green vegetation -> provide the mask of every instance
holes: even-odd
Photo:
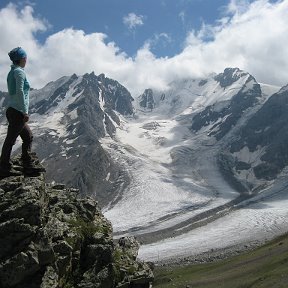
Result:
[[[153,287],[158,288],[178,288],[195,287],[216,288],[288,288],[288,234],[283,236],[253,251],[248,252],[232,258],[213,263],[170,267],[156,267],[154,272],[155,278]]]
[[[87,222],[82,219],[79,219],[75,220],[71,220],[67,222],[71,225],[71,228],[75,230],[77,233],[78,234],[82,235],[83,239],[87,238],[91,238],[95,233],[101,233],[104,235],[108,235],[110,231],[111,228],[104,222],[104,223],[100,221],[96,221],[97,219],[93,221],[87,221]]]
[[[113,263],[115,277],[118,282],[120,282],[123,278],[127,280],[130,277],[132,277],[139,267],[139,263],[135,263],[134,261],[131,261],[131,257],[132,257],[128,252],[123,250],[119,247],[116,246],[113,253]]]

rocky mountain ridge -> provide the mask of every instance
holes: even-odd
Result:
[[[203,79],[182,79],[170,83],[170,89],[163,91],[158,91],[148,88],[134,101],[128,90],[116,81],[108,78],[103,74],[96,76],[93,72],[82,76],[73,75],[69,77],[63,77],[53,82],[48,83],[44,88],[31,91],[31,125],[35,135],[35,149],[41,160],[45,161],[47,168],[47,179],[63,182],[69,186],[79,188],[84,194],[96,196],[102,206],[107,205],[129,180],[127,174],[121,166],[121,161],[115,161],[103,146],[102,139],[112,139],[116,150],[118,141],[114,138],[116,130],[125,121],[139,113],[150,113],[176,119],[190,119],[191,139],[196,138],[204,143],[216,143],[222,148],[218,151],[220,169],[225,170],[229,169],[229,176],[243,183],[250,177],[249,183],[254,180],[255,184],[244,185],[246,190],[261,185],[257,179],[258,172],[254,173],[243,155],[238,157],[229,147],[235,147],[235,141],[248,142],[240,139],[245,133],[240,132],[252,116],[257,114],[262,105],[270,98],[271,94],[277,92],[277,87],[270,87],[259,84],[255,78],[248,73],[237,68],[226,68],[223,73],[213,74]],[[253,151],[241,149],[246,158],[252,157]],[[5,121],[4,112],[5,100],[2,100],[2,121]],[[286,164],[273,175],[274,179],[283,169]],[[266,143],[264,149],[269,149],[270,143]],[[65,166],[64,170],[59,163]]]
[[[113,244],[111,223],[104,217],[99,208],[96,200],[88,197],[80,198],[79,189],[67,188],[62,184],[55,184],[45,183],[45,174],[41,173],[32,177],[21,176],[11,177],[0,179],[0,288],[33,288],[102,287],[109,288],[122,287],[149,288],[154,276],[148,264],[136,260],[139,246],[134,237],[121,238],[117,244]]]
[[[106,137],[112,138],[120,122],[121,115],[133,115],[132,97],[128,90],[115,80],[107,78],[103,73],[98,76],[92,73],[81,76],[73,75],[69,77],[64,77],[49,83],[41,89],[31,91],[30,98],[30,124],[35,135],[33,144],[33,148],[41,160],[45,161],[47,172],[46,177],[52,181],[64,183],[71,187],[76,187],[85,195],[95,195],[97,190],[97,200],[104,206],[108,194],[115,190],[121,183],[119,176],[122,172],[117,163],[114,163],[109,155],[103,148],[99,140]],[[5,114],[5,104],[6,98],[4,98],[1,115],[3,123],[6,123]]]

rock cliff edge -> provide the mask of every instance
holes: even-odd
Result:
[[[65,185],[45,183],[45,174],[41,173],[37,175],[10,177],[0,180],[0,288],[70,288],[77,287],[86,288],[98,287],[109,288],[115,287],[119,288],[130,287],[149,288],[153,279],[153,274],[148,264],[136,260],[139,245],[134,238],[121,238],[117,244],[113,244],[112,231],[112,225],[103,215],[95,200],[91,198],[80,198],[78,190],[65,187]]]

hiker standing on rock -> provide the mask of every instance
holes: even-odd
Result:
[[[4,177],[11,176],[20,175],[21,173],[13,168],[10,158],[13,146],[15,143],[18,136],[20,136],[23,142],[22,145],[22,157],[23,168],[36,168],[34,165],[30,154],[33,137],[31,130],[28,124],[29,118],[28,110],[29,106],[29,94],[30,86],[24,69],[27,59],[27,54],[20,46],[10,51],[8,54],[13,63],[7,77],[7,82],[9,97],[9,103],[6,112],[6,116],[9,124],[8,125],[7,135],[2,148],[2,152],[0,160],[0,176]]]

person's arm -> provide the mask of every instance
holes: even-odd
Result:
[[[22,112],[24,116],[24,120],[26,123],[29,119],[28,111],[28,107],[26,107],[25,103],[24,86],[24,82],[26,77],[25,72],[19,69],[15,69],[14,74],[14,75],[16,82],[16,92],[17,100],[19,104],[19,108],[21,108],[21,112]]]

